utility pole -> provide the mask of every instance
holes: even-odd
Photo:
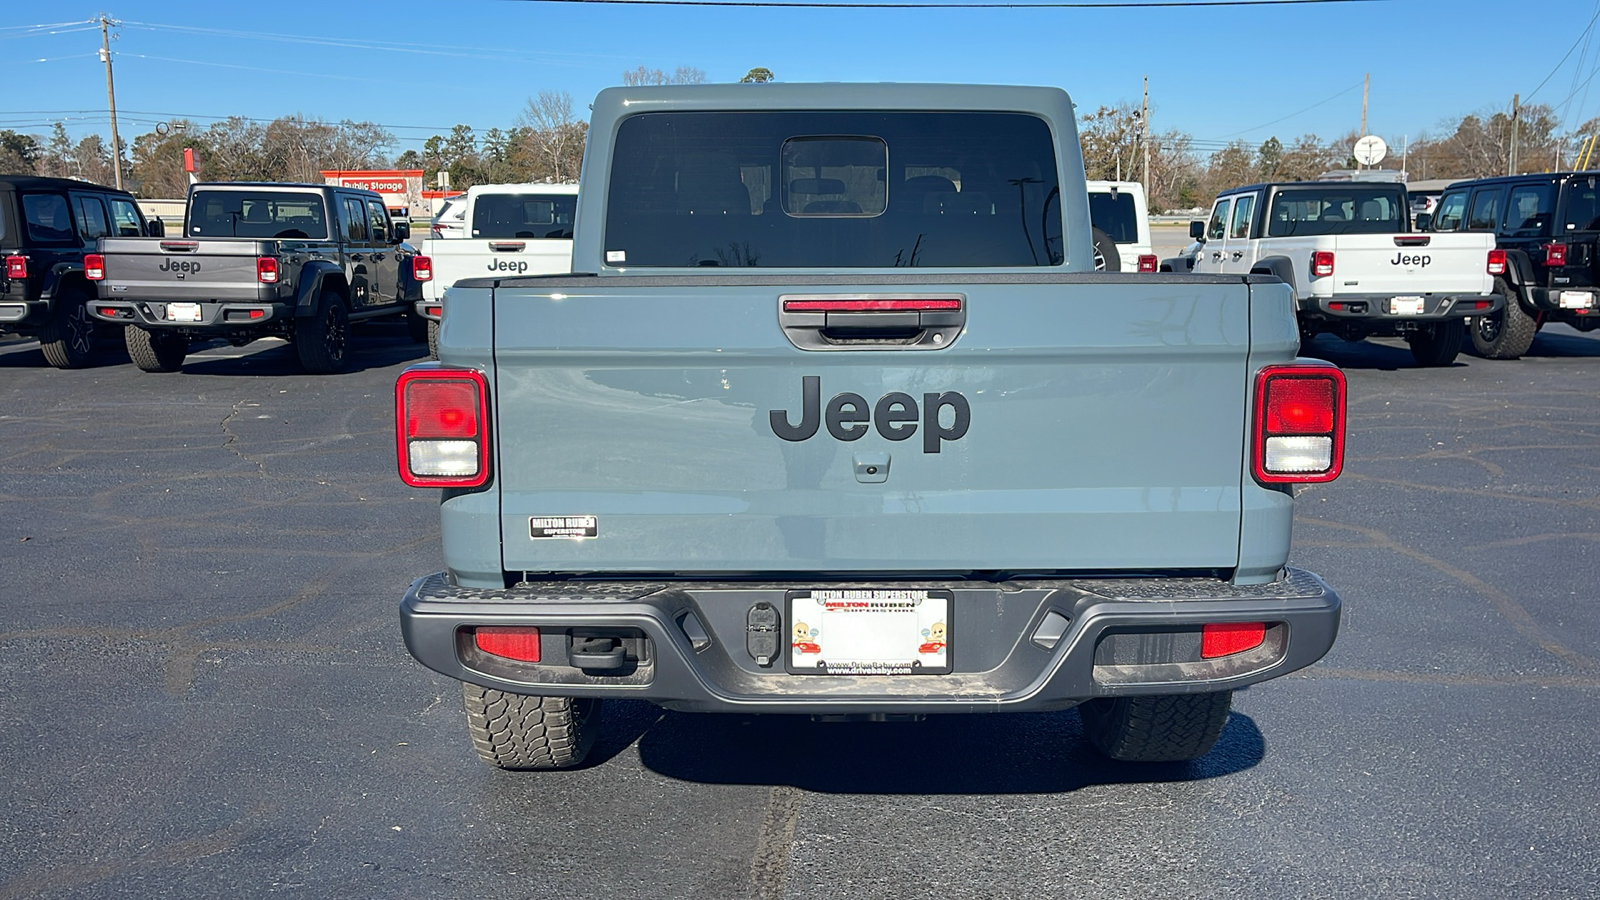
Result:
[[[1516,174],[1517,161],[1518,125],[1520,101],[1520,94],[1514,94],[1511,116],[1511,131],[1507,175]]]
[[[1364,80],[1361,121],[1359,138],[1366,136],[1367,132],[1368,97],[1370,85],[1370,73],[1366,73]]]
[[[100,53],[101,59],[105,63],[110,117],[112,162],[114,171],[115,187],[119,190],[123,190],[121,147],[118,133],[111,54],[109,48],[109,26],[111,22],[103,13],[100,17],[103,44]]]
[[[1143,104],[1142,106],[1141,121],[1143,152],[1143,171],[1142,184],[1148,204],[1151,196],[1151,191],[1149,179],[1149,156],[1151,133],[1149,118],[1148,91],[1148,76],[1144,76]]]

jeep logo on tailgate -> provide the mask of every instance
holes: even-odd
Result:
[[[824,413],[820,399],[820,376],[802,376],[802,409],[799,425],[791,425],[788,410],[769,410],[769,420],[774,434],[783,440],[795,442],[805,441],[817,433],[825,417],[828,433],[840,441],[855,441],[866,435],[871,424],[887,441],[909,440],[921,427],[924,453],[940,453],[941,441],[957,441],[968,432],[971,416],[968,401],[960,392],[923,393],[921,409],[913,395],[901,392],[887,393],[870,406],[865,398],[853,392],[838,393],[828,402]],[[953,423],[947,428],[939,421],[942,408],[951,408],[954,414]]]
[[[1427,255],[1410,255],[1398,252],[1396,257],[1390,261],[1391,265],[1402,266],[1408,266],[1427,267],[1431,262],[1431,256]]]
[[[526,272],[529,266],[527,262],[523,261],[510,261],[494,259],[487,264],[486,269],[489,271],[513,272],[517,274],[522,274]]]
[[[165,259],[158,268],[164,272],[177,272],[179,275],[197,273],[201,270],[201,262],[171,259]]]

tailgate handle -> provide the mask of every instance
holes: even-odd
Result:
[[[779,296],[779,323],[789,341],[801,350],[845,350],[894,349],[935,350],[950,346],[966,325],[966,302],[963,294],[870,294],[800,295]]]
[[[1431,241],[1431,236],[1427,235],[1398,235],[1394,237],[1394,245],[1403,247],[1428,246]]]
[[[168,252],[193,252],[198,250],[198,242],[188,241],[163,241],[159,243],[162,250]]]
[[[525,242],[517,241],[512,242],[490,242],[489,246],[491,251],[500,252],[522,252],[525,248]]]

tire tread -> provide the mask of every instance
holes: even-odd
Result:
[[[1212,750],[1227,721],[1231,704],[1231,691],[1134,697],[1100,698],[1083,703],[1079,708],[1085,732],[1093,746],[1103,754],[1115,760],[1135,762],[1173,762],[1197,759]]]
[[[469,731],[475,751],[488,764],[506,770],[534,770],[567,768],[581,764],[593,743],[598,723],[598,701],[569,698],[511,694],[463,682],[463,693]]]

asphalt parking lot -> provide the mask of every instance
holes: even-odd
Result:
[[[1140,768],[1106,764],[1083,742],[1076,712],[936,719],[916,724],[833,724],[664,713],[646,705],[615,704],[587,768],[519,776],[483,766],[467,742],[458,686],[413,664],[399,638],[395,605],[410,578],[442,567],[435,492],[406,488],[394,474],[391,387],[398,370],[423,355],[398,327],[357,331],[354,372],[322,378],[301,374],[291,348],[276,341],[196,352],[180,374],[151,376],[124,363],[66,372],[46,367],[36,343],[0,343],[0,808],[0,898],[155,897],[701,897],[1488,898],[1600,896],[1600,772],[1593,763],[1600,706],[1600,338],[1557,326],[1540,334],[1529,357],[1419,370],[1399,341],[1347,344],[1324,335],[1314,349],[1347,368],[1352,406],[1345,477],[1301,493],[1292,563],[1321,573],[1346,599],[1343,634],[1316,668],[1239,693],[1219,748],[1193,765]]]

